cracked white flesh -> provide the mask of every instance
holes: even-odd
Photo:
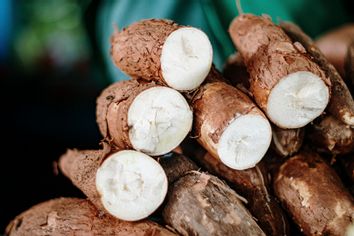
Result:
[[[326,107],[329,101],[329,90],[328,88],[321,78],[310,72],[304,71],[300,71],[288,75],[280,80],[278,84],[276,84],[269,94],[267,108],[267,116],[278,126],[284,128],[300,128],[312,121],[322,113]]]
[[[263,116],[252,114],[246,114],[235,119],[229,124],[220,137],[217,150],[220,160],[227,166],[233,169],[242,170],[254,167],[263,157],[270,146],[272,134],[271,127],[267,119]]]
[[[171,87],[178,90],[191,90],[196,88],[204,81],[210,70],[212,64],[213,52],[211,44],[206,34],[201,30],[191,27],[184,27],[173,31],[167,38],[162,48],[161,59],[160,57],[161,65],[162,75],[166,83]]]
[[[184,97],[180,93],[173,89],[165,87],[159,86],[145,90],[136,97],[130,106],[128,113],[129,137],[131,143],[136,150],[141,151],[150,155],[154,156],[166,154],[178,146],[188,134],[192,127],[193,115],[192,111]]]
[[[96,187],[101,196],[102,203],[106,210],[112,215],[120,219],[128,221],[136,221],[147,217],[155,211],[162,203],[167,193],[168,184],[166,175],[160,164],[146,154],[131,150],[124,150],[116,153],[107,158],[99,168],[96,175]]]

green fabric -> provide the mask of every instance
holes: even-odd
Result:
[[[235,51],[234,47],[227,32],[228,26],[237,13],[235,0],[119,0],[115,1],[111,0],[104,0],[98,14],[97,35],[106,66],[112,81],[127,79],[128,77],[121,72],[114,66],[110,56],[110,47],[109,38],[113,31],[113,24],[117,24],[120,29],[138,20],[149,18],[165,18],[174,20],[180,24],[189,25],[202,29],[209,37],[213,46],[214,56],[213,60],[219,70],[228,56]],[[275,22],[279,22],[279,20],[288,20],[294,22],[304,29],[310,36],[315,37],[321,33],[351,20],[349,10],[344,7],[343,1],[323,0],[242,0],[241,4],[244,13],[252,13],[257,15],[266,14],[272,17]]]
[[[221,47],[209,26],[204,13],[201,0],[156,0],[152,1],[146,0],[128,0],[110,1],[108,0],[103,2],[101,8],[98,13],[97,34],[99,45],[103,54],[105,64],[112,81],[128,79],[128,77],[116,68],[113,63],[110,56],[110,36],[113,32],[113,25],[116,24],[120,30],[121,29],[132,23],[142,19],[155,18],[164,18],[171,19],[180,24],[193,26],[199,28],[205,32],[209,37],[213,46],[214,51],[213,62],[220,68],[225,58],[223,51]]]
[[[315,37],[322,33],[347,22],[351,21],[350,10],[346,11],[343,1],[323,0],[244,0],[240,0],[243,12],[257,15],[268,14],[277,24],[280,21],[291,21],[297,24],[308,34],[312,37]],[[205,11],[211,15],[207,19],[213,24],[221,25],[221,27],[212,27],[213,31],[213,34],[217,36],[218,42],[222,42],[224,46],[225,56],[227,56],[234,51],[233,45],[231,40],[228,36],[228,40],[223,36],[232,20],[237,15],[236,0],[202,0],[205,4],[202,5],[208,6]],[[229,50],[231,46],[233,50]]]

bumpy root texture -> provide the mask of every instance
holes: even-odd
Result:
[[[265,235],[264,233],[243,205],[238,195],[223,182],[214,176],[196,171],[192,171],[187,174],[175,182],[169,191],[169,195],[166,206],[163,211],[163,216],[164,220],[182,235]]]
[[[121,151],[108,155],[106,151],[96,151],[90,150],[84,151],[70,150],[59,159],[59,168],[89,199],[98,209],[117,218],[128,221],[136,221],[145,218],[154,212],[162,203],[167,193],[167,178],[161,166],[152,158],[142,153],[130,150]]]
[[[220,159],[224,164],[234,169],[246,169],[255,166],[261,159],[266,152],[271,142],[271,128],[269,122],[263,114],[250,99],[248,96],[236,88],[223,82],[216,81],[202,85],[190,102],[194,111],[194,128],[193,136],[197,137],[198,142],[215,157]]]
[[[353,126],[354,124],[354,101],[352,97],[348,88],[339,74],[333,65],[328,62],[327,58],[323,54],[317,47],[310,37],[305,34],[296,24],[285,22],[280,24],[282,28],[289,36],[294,42],[298,42],[302,44],[315,62],[324,70],[326,75],[330,80],[332,85],[331,94],[331,98],[329,103],[327,109],[334,117],[348,125]]]
[[[177,235],[151,221],[146,220],[137,222],[128,222],[119,220],[107,215],[102,215],[96,209],[92,203],[87,200],[74,198],[59,198],[44,202],[34,206],[16,217],[6,228],[6,235],[11,236],[41,236],[45,235],[62,236],[85,235],[115,235],[119,236],[136,235],[153,235],[168,236]]]
[[[317,154],[303,152],[289,159],[281,166],[279,171],[275,178],[274,185],[275,193],[301,230],[306,235],[344,235],[346,229],[354,220],[354,211],[353,198],[347,191],[336,174]]]
[[[282,128],[299,128],[304,126],[320,115],[324,110],[329,100],[330,88],[330,81],[318,65],[312,61],[300,43],[292,43],[290,39],[281,28],[277,26],[267,17],[260,17],[248,14],[243,14],[234,19],[229,28],[230,35],[235,45],[241,54],[250,75],[250,90],[253,95],[256,102],[274,124]]]
[[[274,125],[272,129],[273,138],[271,147],[280,155],[284,157],[290,156],[299,151],[302,145],[304,136],[304,128],[292,129],[283,129],[278,127]],[[224,67],[223,73],[226,79],[234,86],[238,88],[245,93],[253,97],[252,93],[250,91],[250,78],[240,53],[236,53],[230,57]]]
[[[323,152],[335,155],[344,154],[352,152],[354,149],[354,130],[349,126],[338,120],[331,115],[327,115],[318,119],[309,127],[308,132],[308,136],[311,141],[319,152]]]
[[[304,128],[292,129],[284,129],[274,126],[272,128],[272,147],[280,156],[285,157],[291,156],[299,151],[302,145],[304,138],[305,130]]]
[[[315,41],[315,44],[328,60],[332,64],[333,64],[340,74],[344,77],[344,67],[345,57],[347,50],[348,46],[354,38],[354,24],[348,24],[333,30],[323,35]]]
[[[130,149],[132,145],[129,138],[129,134],[127,131],[129,130],[127,114],[130,106],[136,96],[143,91],[149,88],[155,87],[156,83],[147,83],[137,80],[130,80],[126,81],[121,81],[113,84],[106,88],[97,99],[96,104],[96,119],[101,133],[106,140],[112,142],[119,149]]]
[[[271,193],[269,180],[266,168],[262,161],[255,166],[256,167],[245,170],[234,170],[224,165],[219,159],[215,158],[204,150],[202,147],[192,140],[186,140],[182,146],[184,153],[193,159],[202,167],[210,173],[215,175],[227,181],[230,186],[239,194],[244,197],[247,201],[246,207],[250,210],[251,214],[257,219],[257,222],[264,232],[268,235],[288,235],[288,223],[285,214]]]
[[[158,86],[153,82],[145,83],[140,80],[128,80],[115,83],[104,90],[97,100],[97,120],[100,130],[106,141],[112,143],[118,150],[127,149],[134,149],[148,154],[153,156],[165,154],[177,147],[191,130],[193,117],[192,111],[184,97],[178,92],[170,88]]]
[[[160,157],[158,161],[164,170],[168,179],[169,184],[171,184],[178,180],[180,178],[185,175],[190,171],[194,170],[198,170],[199,168],[194,162],[187,157],[181,153],[177,153],[173,152]]]
[[[155,80],[157,83],[167,85],[175,89],[184,91],[195,89],[203,82],[209,71],[212,63],[212,46],[207,36],[201,30],[191,27],[177,25],[175,22],[169,20],[149,19],[137,22],[125,28],[120,32],[114,33],[111,40],[111,52],[114,63],[124,72],[133,77],[143,78],[147,80]]]

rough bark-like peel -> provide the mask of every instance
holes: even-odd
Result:
[[[127,222],[119,220],[107,215],[102,215],[88,200],[73,198],[58,198],[38,204],[17,216],[6,228],[6,235],[13,236],[41,236],[45,235],[60,236],[72,236],[83,235],[87,236],[106,235],[128,236],[132,235],[139,236],[145,236],[149,235],[160,236],[168,236],[177,235],[151,221],[147,220],[136,222]]]

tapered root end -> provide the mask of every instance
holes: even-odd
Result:
[[[288,75],[282,79],[274,87],[271,91],[268,99],[267,112],[268,117],[278,126],[282,128],[299,128],[304,126],[309,123],[322,114],[329,101],[329,89],[321,78],[309,72],[303,71],[299,71]]]
[[[168,85],[169,86],[175,89],[184,91],[196,89],[204,81],[210,70],[212,63],[213,52],[211,44],[206,34],[200,30],[192,27],[183,27],[176,30],[167,37],[162,49],[161,60],[161,67],[163,78]]]
[[[116,153],[107,158],[98,170],[96,177],[96,187],[101,196],[101,200],[104,207],[110,214],[120,219],[128,221],[136,221],[147,217],[155,211],[162,203],[167,193],[167,185],[168,183],[166,175],[160,164],[150,157],[142,153],[131,150],[124,150]]]
[[[260,115],[248,114],[237,118],[231,122],[227,128],[224,131],[219,140],[218,153],[220,159],[224,164],[233,169],[241,170],[253,167],[262,159],[269,147],[271,142],[272,132],[271,127],[266,118]]]
[[[181,143],[192,128],[193,115],[192,111],[184,97],[178,92],[170,88],[158,86],[145,90],[136,97],[130,106],[128,113],[129,139],[135,149],[153,156],[162,155],[171,151]]]

